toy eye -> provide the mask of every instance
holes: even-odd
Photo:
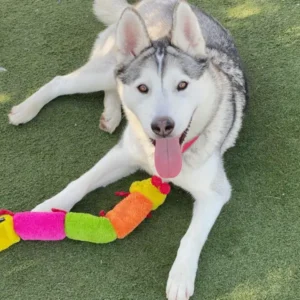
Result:
[[[147,86],[144,84],[142,84],[137,87],[137,88],[141,93],[146,94],[147,94],[149,90]]]
[[[182,81],[178,84],[177,89],[179,91],[185,90],[188,86],[188,83],[186,81]]]

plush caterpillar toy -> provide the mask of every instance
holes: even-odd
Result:
[[[0,251],[4,250],[21,240],[59,241],[68,238],[75,240],[102,244],[111,242],[117,239],[122,239],[134,230],[149,214],[153,210],[155,210],[164,203],[166,196],[170,191],[170,187],[168,183],[163,183],[160,178],[155,176],[149,179],[132,183],[130,189],[130,193],[118,194],[126,197],[111,210],[106,215],[102,210],[99,217],[84,213],[76,213],[53,209],[52,212],[25,212],[15,213],[5,210],[0,210]]]

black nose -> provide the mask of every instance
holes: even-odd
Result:
[[[166,137],[170,135],[174,129],[175,125],[174,121],[171,118],[167,117],[159,117],[161,118],[157,118],[152,122],[151,127],[153,132],[157,135],[162,137]]]

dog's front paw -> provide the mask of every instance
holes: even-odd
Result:
[[[169,274],[166,291],[167,297],[168,300],[188,300],[193,295],[194,291],[194,284],[196,273],[195,266],[190,266],[188,262],[179,262],[175,261],[173,265]]]
[[[38,113],[40,109],[41,108],[31,104],[31,103],[26,102],[26,101],[17,106],[14,106],[11,111],[8,115],[9,121],[9,123],[13,125],[17,125],[26,123],[34,118]]]
[[[122,116],[120,110],[116,110],[113,112],[109,112],[111,113],[105,112],[103,112],[100,119],[99,128],[104,131],[110,133],[110,134],[114,132],[115,130],[119,125],[121,121]]]

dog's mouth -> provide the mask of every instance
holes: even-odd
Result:
[[[191,124],[192,117],[187,127],[180,136],[171,137],[159,138],[155,140],[154,139],[150,139],[155,148],[155,156],[154,154],[155,162],[155,167],[157,171],[159,176],[163,178],[173,178],[179,175],[181,171],[182,167],[182,146],[186,138]]]

